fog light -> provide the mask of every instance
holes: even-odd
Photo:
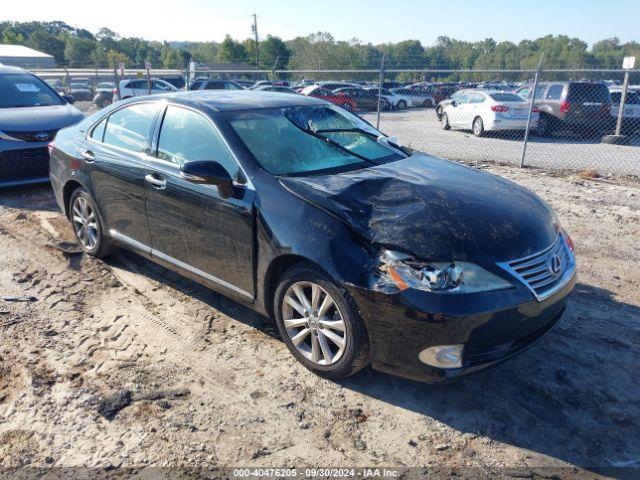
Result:
[[[460,368],[462,365],[462,357],[463,345],[445,345],[439,346],[430,347],[420,352],[419,357],[420,361],[428,365],[440,368],[448,369],[453,368]]]

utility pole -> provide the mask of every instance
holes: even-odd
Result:
[[[254,34],[255,41],[256,67],[258,70],[259,66],[259,43],[258,36],[257,21],[257,17],[255,13],[253,15],[253,20],[252,31]]]

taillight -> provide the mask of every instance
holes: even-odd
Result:
[[[50,156],[55,146],[54,142],[53,141],[48,143],[48,148],[49,154]]]
[[[510,109],[506,106],[502,105],[493,105],[491,108],[492,111],[497,112],[506,112]]]
[[[537,107],[533,107],[532,112],[535,113],[539,113],[540,111],[541,110]]]
[[[567,101],[565,100],[561,102],[560,108],[560,112],[563,113],[567,113],[570,111],[571,107],[570,103]]]

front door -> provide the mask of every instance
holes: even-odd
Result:
[[[181,106],[169,105],[165,112],[158,138],[156,160],[149,162],[146,186],[146,201],[147,217],[152,240],[152,255],[164,262],[176,266],[186,273],[226,293],[240,297],[245,300],[252,299],[254,295],[253,268],[253,231],[254,225],[253,210],[254,190],[248,186],[237,184],[230,199],[221,197],[216,186],[191,183],[180,176],[180,165],[187,161],[215,161],[223,165],[233,178],[237,178],[240,167],[211,120],[201,113]]]

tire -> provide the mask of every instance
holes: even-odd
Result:
[[[550,136],[553,132],[554,128],[553,127],[553,122],[550,116],[546,114],[541,114],[539,120],[538,127],[533,131],[537,136],[544,137]]]
[[[405,109],[407,108],[407,104],[405,100],[400,100],[397,104],[396,108],[399,109]]]
[[[346,103],[344,107],[346,110],[352,113],[354,113],[356,109],[355,109],[353,105],[349,103]]]
[[[369,364],[369,347],[368,336],[355,304],[346,290],[335,283],[312,265],[302,264],[291,268],[284,273],[276,290],[274,298],[274,309],[276,321],[281,337],[294,357],[309,370],[322,377],[330,379],[339,379],[353,375]],[[317,311],[323,308],[327,295],[333,300],[333,304],[327,309],[324,316]],[[317,316],[306,313],[299,295],[303,295],[311,309]],[[297,301],[297,308],[292,306],[286,299]],[[336,343],[333,339],[342,340],[342,348]],[[315,305],[313,299],[314,288],[317,293]],[[329,322],[333,322],[332,327],[328,327]]]
[[[74,234],[85,252],[89,255],[99,258],[104,258],[114,251],[111,241],[105,233],[102,219],[95,202],[91,196],[85,189],[80,187],[73,192],[70,198],[68,211],[70,220]]]
[[[432,108],[433,106],[433,102],[430,100],[425,100],[422,105],[422,107],[427,108]]]
[[[451,128],[449,123],[448,116],[446,113],[442,113],[441,117],[440,118],[441,125],[443,130],[450,130],[450,128]]]
[[[481,117],[476,117],[473,122],[472,127],[472,129],[474,136],[478,137],[482,137],[483,136],[485,132],[483,122]]]
[[[441,120],[443,112],[443,110],[442,106],[437,106],[435,110],[435,112],[438,118],[438,120]]]

